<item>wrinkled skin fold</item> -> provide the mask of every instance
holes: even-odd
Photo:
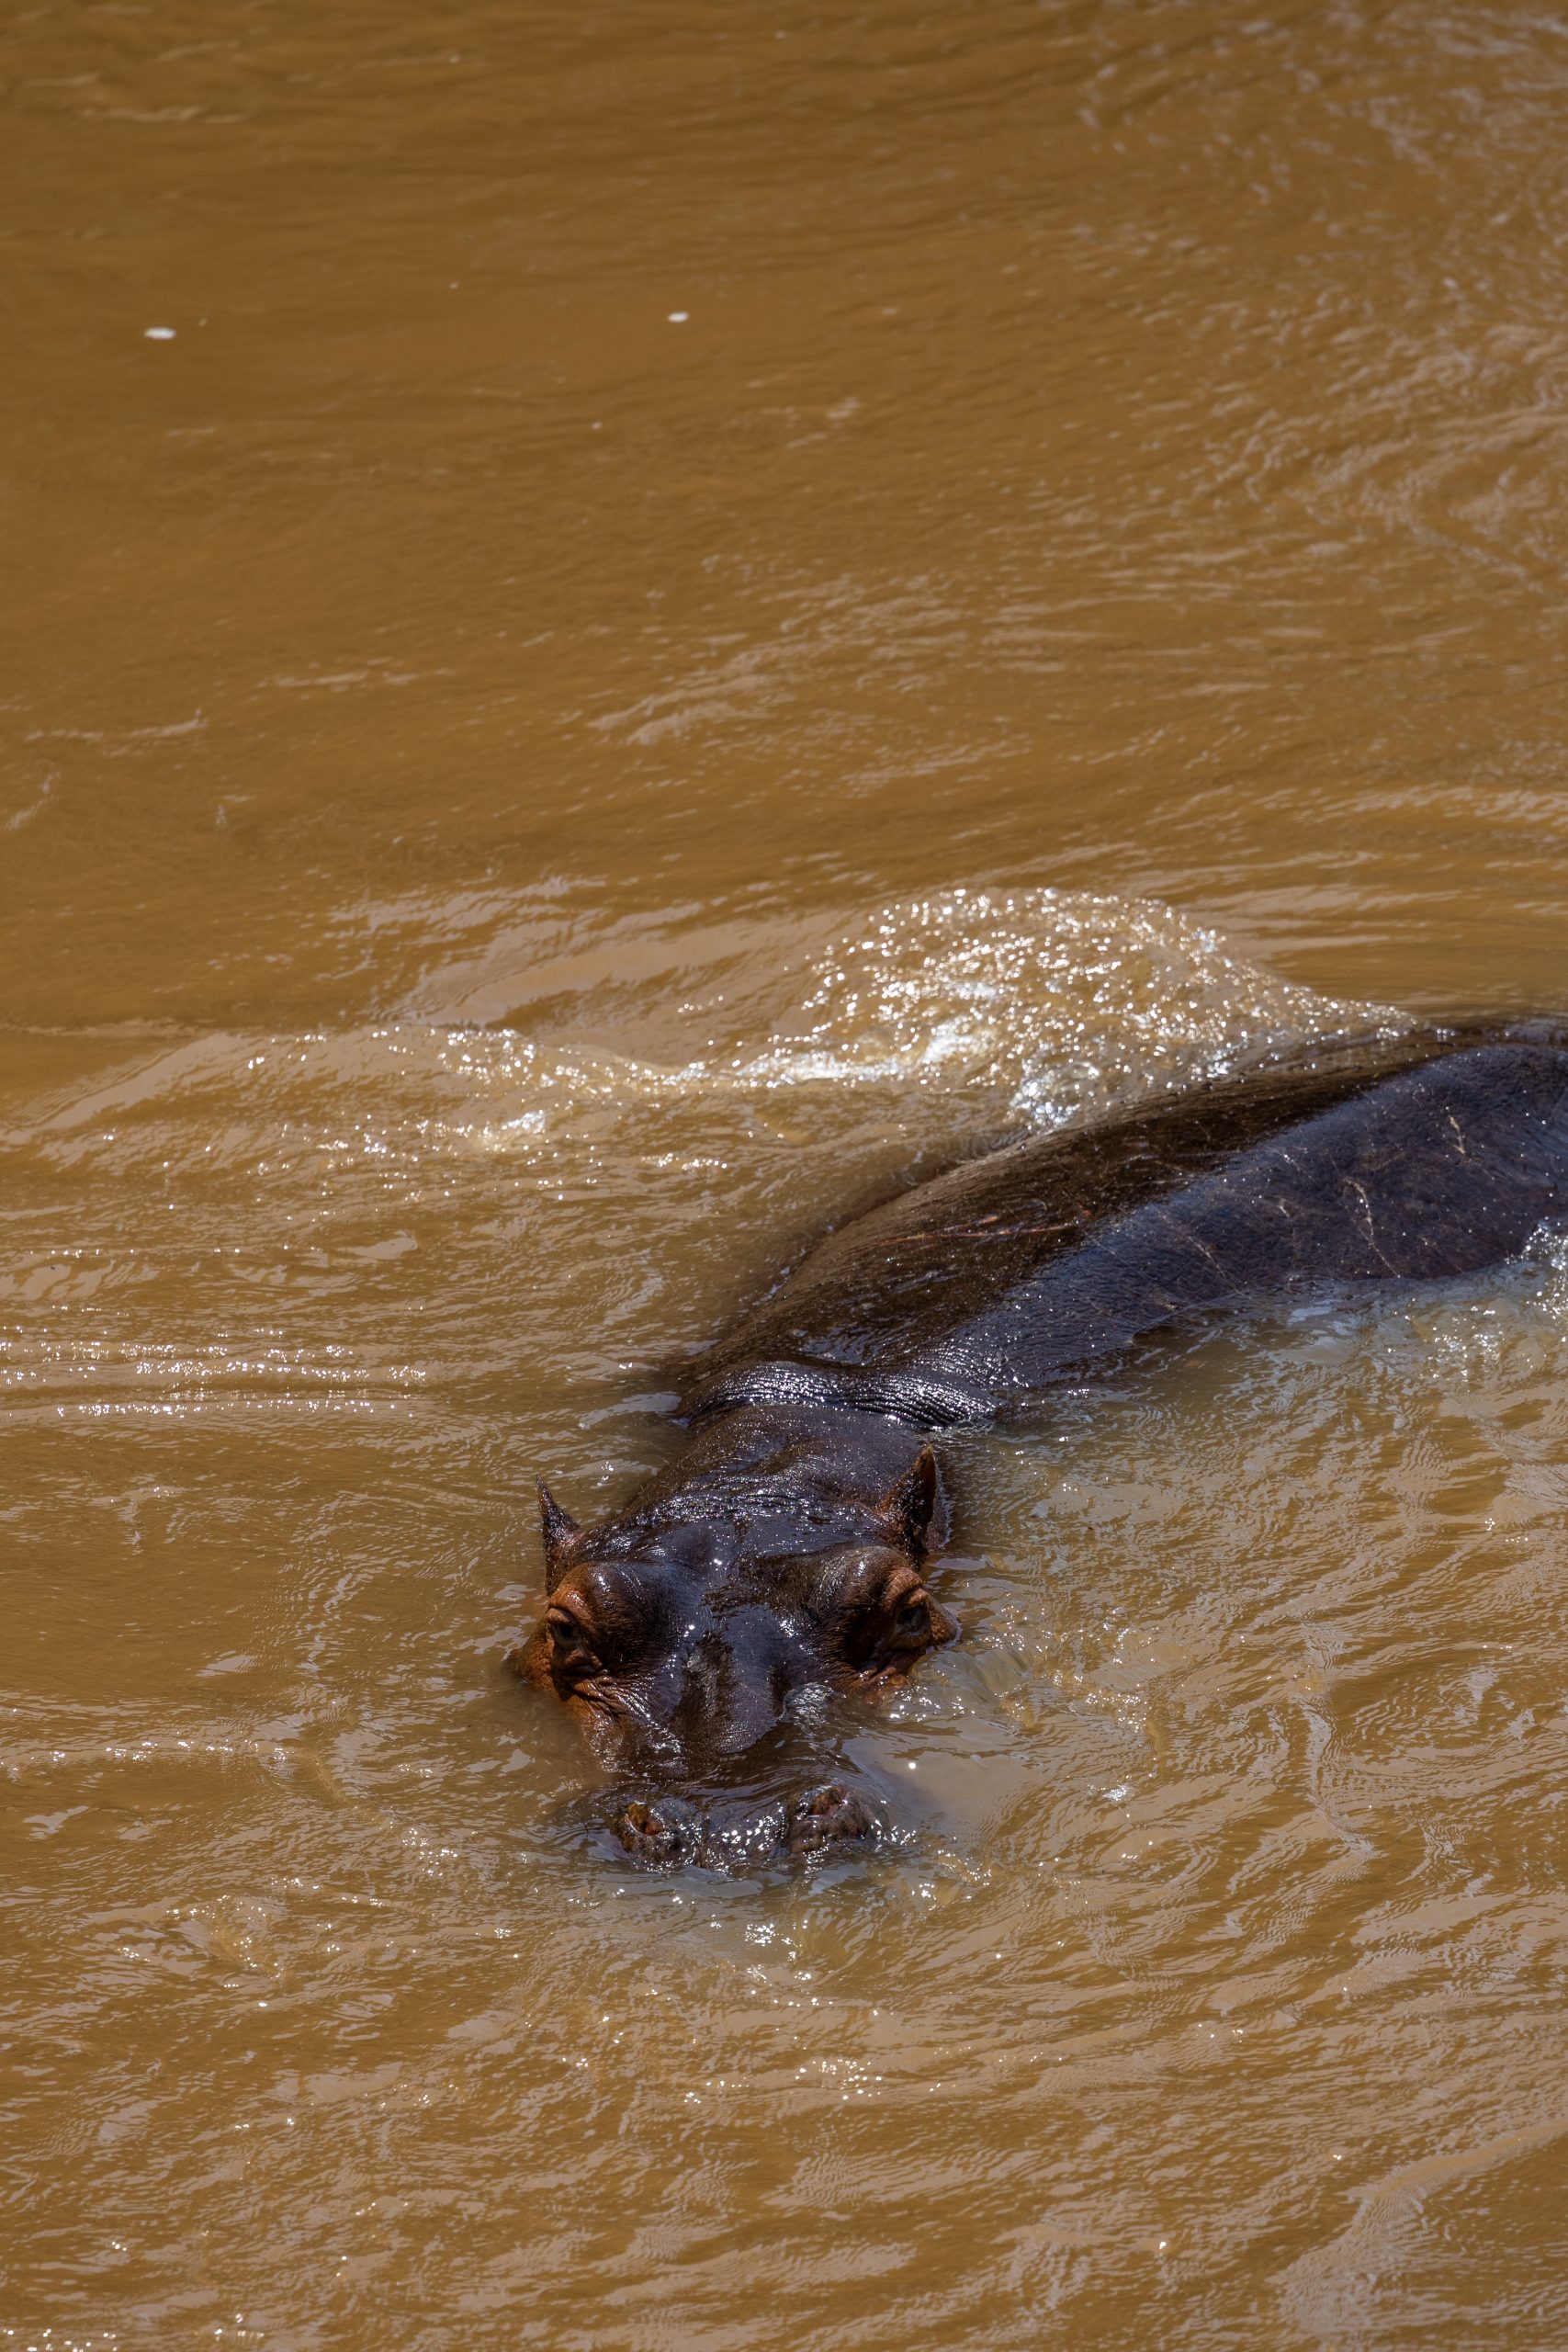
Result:
[[[631,1860],[654,1868],[807,1859],[870,1835],[874,1813],[854,1791],[803,1771],[798,1791],[719,1829],[682,1791],[699,1779],[740,1790],[761,1743],[809,1731],[833,1692],[887,1693],[958,1629],[929,1582],[949,1532],[949,1508],[931,1434],[1019,1411],[1056,1384],[1115,1365],[1141,1343],[1214,1313],[1329,1285],[1466,1275],[1517,1253],[1543,1223],[1568,1214],[1568,1052],[1562,1029],[1544,1023],[1415,1029],[1394,1038],[1334,1040],[1083,1130],[1025,1139],[912,1190],[834,1233],[692,1370],[679,1408],[686,1442],[606,1521],[581,1528],[541,1487],[547,1613],[510,1663],[570,1707],[604,1765],[645,1783],[619,1805],[615,1834]]]

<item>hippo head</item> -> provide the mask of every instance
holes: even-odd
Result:
[[[935,1458],[928,1446],[878,1499],[825,1526],[783,1515],[698,1515],[651,1526],[640,1517],[581,1528],[540,1487],[547,1610],[542,1624],[510,1661],[527,1679],[552,1690],[575,1715],[600,1759],[675,1790],[682,1781],[733,1781],[746,1755],[783,1728],[804,1720],[829,1691],[885,1691],[900,1684],[921,1656],[953,1638],[957,1624],[931,1596],[923,1576],[942,1494]],[[628,1804],[617,1826],[623,1843],[640,1860],[690,1859],[700,1838],[689,1807],[664,1796]],[[824,1789],[787,1805],[789,1843],[807,1849],[864,1826],[864,1816],[840,1789]]]

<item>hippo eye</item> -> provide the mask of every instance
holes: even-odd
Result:
[[[922,1589],[907,1598],[893,1615],[887,1628],[887,1645],[894,1649],[925,1648],[933,1645],[931,1598]]]
[[[587,1679],[602,1671],[601,1663],[578,1619],[569,1611],[553,1607],[547,1611],[546,1623],[550,1646],[550,1668],[558,1680]]]
[[[904,1562],[891,1576],[885,1577],[858,1606],[851,1608],[841,1638],[847,1662],[863,1675],[876,1675],[892,1668],[903,1669],[941,1640],[930,1594]]]

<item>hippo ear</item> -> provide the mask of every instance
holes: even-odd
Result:
[[[547,1592],[552,1589],[566,1563],[566,1553],[571,1537],[579,1532],[577,1522],[557,1502],[542,1480],[536,1487],[541,1519]]]
[[[928,1535],[942,1495],[937,1460],[930,1445],[924,1445],[910,1466],[887,1491],[877,1506],[878,1516],[892,1529],[902,1547],[917,1557],[926,1550]]]

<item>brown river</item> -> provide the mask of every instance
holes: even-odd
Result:
[[[3,1532],[0,2351],[1011,2352],[1047,2346],[1553,2352],[1568,2335],[1568,1238],[1484,1278],[1230,1320],[1197,1349],[948,1445],[960,1515],[938,1589],[964,1632],[881,1712],[842,1705],[839,1751],[894,1800],[900,1831],[874,1852],[747,1880],[621,1866],[595,1826],[604,1786],[562,1713],[501,1665],[540,1600],[535,1476],[600,1512],[667,1453],[670,1375],[830,1223],[994,1135],[1075,1118],[1382,1008],[1497,1011],[1568,1006],[1568,18],[1534,0],[879,0],[367,6],[363,0],[19,0],[0,38],[4,585],[0,589],[0,1529]]]

